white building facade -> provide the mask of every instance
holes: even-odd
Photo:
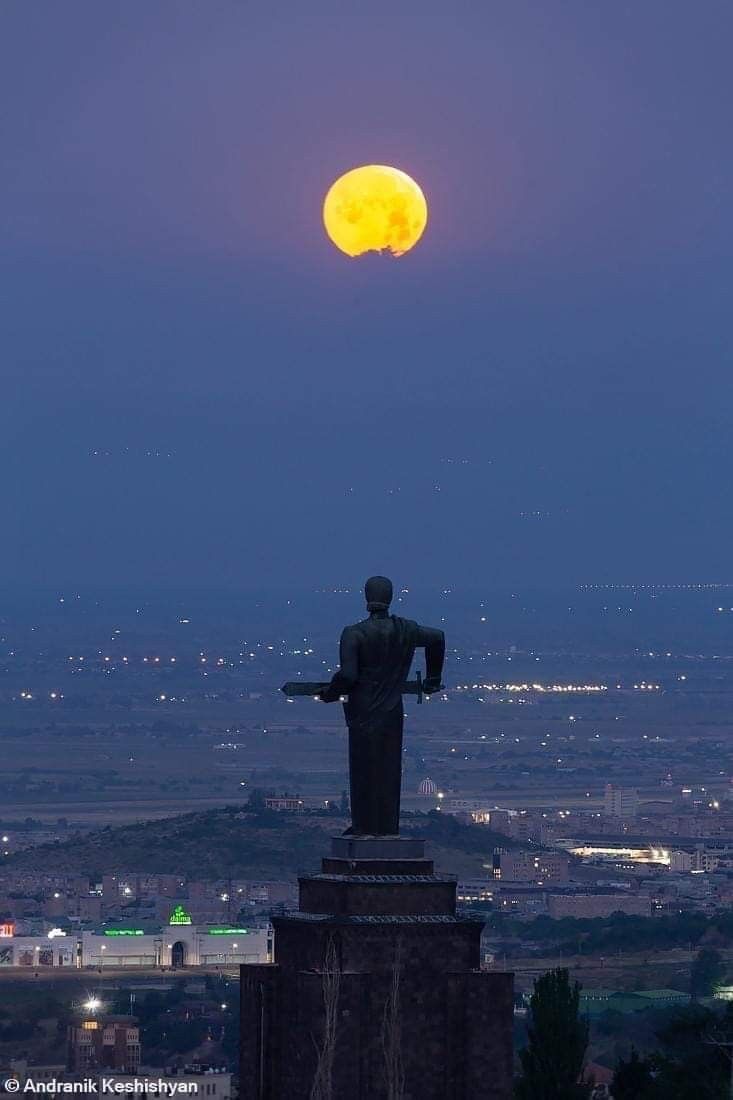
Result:
[[[136,967],[175,969],[187,967],[230,967],[242,964],[271,962],[273,957],[272,929],[268,927],[247,927],[243,925],[194,925],[181,906],[176,906],[167,925],[160,928],[151,928],[133,923],[104,925],[97,929],[75,933],[56,928],[44,934],[30,936],[16,935],[12,923],[3,924],[0,934],[0,973],[4,967],[27,967],[36,969],[51,967],[103,968]]]
[[[155,935],[133,927],[126,929],[118,928],[82,933],[80,966],[85,967],[116,967],[131,966],[177,968],[203,966],[228,966],[272,961],[272,932],[268,929],[250,929],[242,927],[219,927],[189,925],[173,927],[168,926]]]

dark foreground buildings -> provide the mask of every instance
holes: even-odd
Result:
[[[455,915],[456,880],[434,874],[432,861],[424,858],[423,842],[412,838],[334,838],[332,855],[323,860],[322,873],[300,877],[300,910],[275,918],[275,963],[241,967],[241,1100],[509,1100],[512,1090],[513,975],[480,971],[480,922]]]

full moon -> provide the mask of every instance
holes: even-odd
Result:
[[[334,182],[325,197],[323,209],[323,220],[328,237],[341,251],[352,257],[358,256],[368,251],[390,252],[395,256],[401,256],[415,245],[422,235],[427,221],[427,204],[422,190],[412,178],[397,168],[381,165],[365,165],[348,171]]]

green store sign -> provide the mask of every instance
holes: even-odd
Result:
[[[175,906],[169,918],[169,925],[191,925],[193,921],[191,917],[180,904]]]

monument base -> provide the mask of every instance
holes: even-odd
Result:
[[[424,842],[410,838],[334,838],[331,856],[324,859],[322,874],[300,876],[300,910],[275,918],[275,964],[241,967],[241,1099],[248,1100],[493,1100],[509,1100],[512,1090],[513,975],[480,971],[480,922],[455,915],[456,878],[434,874],[432,862],[424,857]],[[332,869],[335,862],[344,869],[340,874]]]
[[[418,838],[388,837],[337,836],[331,838],[331,856],[322,860],[323,873],[386,875],[418,875],[433,874],[433,862],[424,856],[424,841]]]

